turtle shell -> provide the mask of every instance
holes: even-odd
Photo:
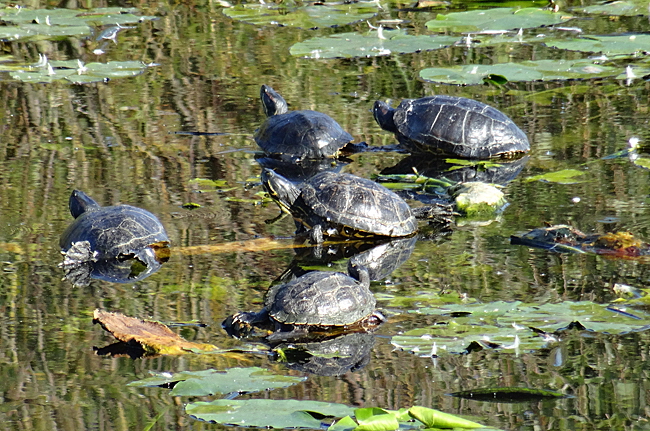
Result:
[[[265,302],[270,317],[281,324],[328,326],[338,326],[351,325],[370,315],[375,309],[376,301],[371,291],[355,279],[343,273],[320,271],[312,271],[286,284],[273,286],[267,294]]]
[[[293,206],[308,214],[304,217],[297,217],[310,228],[316,224],[324,222],[338,230],[338,234],[344,236],[356,236],[379,235],[394,237],[409,236],[417,231],[417,222],[408,204],[399,196],[385,187],[373,181],[349,174],[341,173],[323,172],[302,185],[300,195]]]
[[[509,157],[529,151],[530,145],[526,134],[508,117],[497,109],[472,99],[442,95],[403,100],[395,111],[393,119],[398,132],[396,137],[407,150],[414,152],[438,151],[466,158],[474,158]]]
[[[353,137],[347,132],[333,119],[324,113],[308,110],[293,111],[268,117],[254,135],[255,141],[265,153],[299,159],[314,159],[335,157],[340,149],[352,141]]]
[[[95,259],[110,259],[127,255],[140,256],[144,249],[156,243],[168,243],[169,239],[163,226],[155,215],[143,209],[127,205],[101,207],[83,193],[76,190],[71,197],[70,204],[71,212],[77,216],[60,238],[60,246],[66,252],[76,243],[87,241],[92,251],[96,252]],[[80,208],[78,196],[86,201]]]

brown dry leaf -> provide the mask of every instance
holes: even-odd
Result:
[[[137,318],[129,317],[117,312],[108,312],[96,309],[93,315],[93,323],[99,323],[105,330],[109,332],[117,339],[123,342],[130,342],[134,340],[141,344],[147,355],[158,354],[167,355],[184,354],[194,350],[209,351],[211,352],[220,350],[217,346],[190,342],[184,339],[172,331],[165,325],[159,322],[142,320]]]
[[[594,247],[603,248],[611,250],[621,250],[633,248],[636,249],[647,248],[647,245],[637,239],[629,232],[618,232],[614,233],[607,233],[601,236],[594,242]]]

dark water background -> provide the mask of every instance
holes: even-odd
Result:
[[[224,427],[191,420],[182,409],[187,399],[173,399],[164,389],[132,389],[125,384],[148,376],[148,370],[174,371],[257,365],[282,373],[297,374],[263,356],[185,356],[135,360],[98,358],[91,348],[113,342],[112,337],[90,322],[95,308],[164,321],[200,320],[210,326],[180,331],[186,339],[235,347],[219,324],[232,311],[259,309],[265,288],[287,268],[295,254],[291,249],[256,252],[193,252],[188,247],[275,236],[290,238],[294,228],[288,219],[269,226],[263,221],[278,214],[275,204],[261,205],[252,133],[264,118],[258,97],[262,82],[282,92],[293,109],[318,109],[331,115],[358,140],[374,145],[393,144],[393,137],[376,126],[370,111],[374,100],[444,94],[471,97],[499,107],[529,135],[533,151],[521,174],[505,190],[510,206],[489,223],[459,223],[451,235],[437,241],[419,241],[410,259],[388,279],[371,285],[390,321],[379,330],[369,366],[339,377],[310,376],[304,384],[254,395],[258,397],[307,399],[395,409],[418,404],[472,417],[486,424],[506,429],[649,429],[648,332],[616,336],[572,337],[535,353],[480,352],[465,356],[449,355],[434,359],[395,350],[389,338],[405,330],[432,324],[431,317],[410,312],[428,292],[452,292],[485,302],[514,299],[532,303],[584,300],[605,303],[617,297],[611,290],[616,282],[644,288],[650,277],[647,264],[583,255],[561,255],[508,244],[510,235],[551,223],[568,223],[588,233],[625,230],[650,240],[649,172],[624,158],[592,162],[623,149],[631,136],[649,141],[649,83],[641,79],[628,86],[616,79],[516,85],[508,88],[439,86],[417,80],[418,70],[433,65],[504,62],[510,59],[553,58],[558,54],[543,47],[522,47],[514,53],[502,47],[468,50],[464,47],[370,59],[309,60],[292,57],[287,50],[296,41],[337,31],[253,26],[226,18],[217,2],[133,2],[129,5],[161,18],[122,32],[107,56],[109,60],[138,60],[160,64],[137,77],[97,85],[25,84],[2,77],[0,84],[0,266],[0,430],[140,430],[163,412],[153,429],[211,429]],[[72,218],[66,205],[72,188],[83,190],[102,204],[128,203],[153,211],[165,225],[176,251],[159,272],[134,286],[94,281],[89,287],[75,288],[62,279],[58,238]],[[575,398],[516,404],[471,401],[448,397],[448,392],[491,386],[519,386],[562,390]],[[54,42],[2,43],[3,52],[35,63],[40,52],[52,59],[96,59],[87,41],[71,38]],[[396,164],[404,155],[393,153],[357,154],[345,171],[368,177]],[[650,30],[647,16],[578,22],[601,34]],[[584,182],[567,185],[524,181],[528,176],[573,167],[590,161]],[[381,16],[405,19],[424,35],[423,23],[436,13],[405,8],[407,4],[391,3]],[[229,132],[226,136],[197,137],[169,134],[173,131]],[[213,190],[192,179],[226,180],[225,190]],[[190,212],[180,205],[195,201],[203,207]],[[98,1],[83,6],[103,7],[115,4]],[[31,6],[56,6],[52,3],[30,2]],[[76,1],[58,7],[81,7]],[[364,30],[364,21],[349,28]]]

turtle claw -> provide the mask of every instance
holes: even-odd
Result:
[[[89,241],[79,241],[73,243],[67,251],[62,253],[64,256],[64,261],[60,265],[62,268],[74,266],[87,262],[97,262],[98,252],[92,250],[91,246]]]
[[[309,237],[310,243],[315,244],[322,244],[324,240],[323,226],[319,225],[315,225],[310,231],[309,233]]]

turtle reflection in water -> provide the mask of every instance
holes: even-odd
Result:
[[[375,101],[373,110],[374,118],[381,128],[394,133],[402,146],[407,150],[413,153],[429,152],[450,154],[462,158],[478,159],[518,157],[529,151],[530,145],[527,136],[511,119],[495,108],[472,99],[442,95],[438,95],[417,99],[404,99],[395,110],[382,101]]]
[[[282,210],[291,213],[298,225],[298,233],[307,233],[311,242],[318,244],[323,242],[325,236],[336,237],[359,238],[375,236],[394,237],[407,237],[415,234],[418,228],[416,218],[426,218],[438,223],[449,224],[454,213],[450,206],[442,205],[412,209],[401,197],[376,182],[349,174],[341,173],[324,172],[297,186],[285,178],[269,169],[263,169],[261,177],[263,186],[269,194],[278,204]]]
[[[62,265],[69,280],[77,286],[87,285],[92,277],[113,282],[127,283],[142,279],[152,274],[169,258],[169,239],[163,226],[154,215],[143,209],[127,205],[102,207],[85,193],[74,189],[69,200],[70,212],[75,219],[60,238],[60,246],[65,257]]]
[[[279,344],[273,347],[273,351],[278,362],[282,362],[287,368],[307,373],[324,376],[338,376],[350,372],[358,371],[367,365],[370,360],[370,353],[375,342],[375,338],[372,333],[350,333],[324,340],[301,343],[292,342]]]
[[[306,273],[301,267],[319,266],[330,266],[334,262],[344,259],[349,258],[359,265],[364,267],[368,270],[371,281],[379,281],[387,277],[410,258],[420,235],[402,238],[391,238],[383,240],[354,240],[342,242],[334,242],[326,245],[323,250],[317,251],[315,247],[298,247],[293,249],[296,255],[290,266],[281,276],[281,280],[286,281]]]
[[[307,339],[320,335],[329,335],[347,332],[362,332],[374,329],[385,320],[382,314],[375,309],[376,301],[369,287],[370,280],[367,269],[350,262],[348,269],[349,275],[337,272],[317,271],[307,273],[285,284],[272,286],[267,293],[265,299],[265,307],[259,312],[241,312],[229,317],[223,322],[223,326],[230,335],[237,337],[248,335],[254,327],[271,327],[274,332],[265,337],[267,341],[276,342],[284,340]]]
[[[462,164],[454,163],[456,160],[443,156],[439,157],[424,157],[420,154],[407,156],[393,166],[384,168],[379,175],[413,175],[415,170],[419,176],[445,180],[452,183],[479,182],[505,186],[516,178],[523,170],[529,160],[529,156],[525,156],[515,159],[502,159],[497,162],[486,160],[475,160],[472,164],[466,161]]]

